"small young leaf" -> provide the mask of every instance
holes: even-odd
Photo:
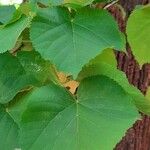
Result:
[[[1,105],[0,106],[0,146],[2,150],[13,150],[17,148],[19,148],[18,145],[18,131],[19,129],[17,125],[13,120],[9,114],[7,113],[5,108]]]
[[[23,150],[32,150],[34,149],[39,150],[51,150],[49,149],[58,150],[63,150],[61,149],[70,150],[97,150],[101,149],[104,150],[108,150],[113,149],[115,145],[121,138],[125,133],[128,128],[140,117],[135,107],[132,103],[131,99],[117,83],[106,77],[102,76],[95,76],[88,78],[84,79],[81,83],[77,93],[77,99],[73,98],[66,90],[61,87],[57,86],[53,84],[36,89],[31,92],[26,98],[28,102],[27,109],[23,114],[20,126],[21,130],[20,134],[21,138],[20,140]]]
[[[13,97],[21,90],[25,90],[23,89],[28,88],[34,86],[40,86],[46,83],[47,81],[49,84],[50,80],[51,80],[55,82],[57,82],[57,81],[54,69],[52,65],[47,61],[43,60],[39,54],[33,51],[31,52],[20,52],[18,55],[18,57],[12,56],[12,55],[8,53],[0,54],[0,71],[1,69],[0,76],[0,103],[6,103],[13,99]]]
[[[104,10],[92,9],[80,9],[77,13],[74,19],[70,17],[69,13],[67,9],[56,7],[58,8],[53,8],[41,9],[35,18],[32,24],[31,29],[31,39],[36,50],[39,51],[44,58],[52,60],[55,63],[59,70],[69,73],[75,77],[77,76],[83,65],[87,63],[91,59],[102,52],[105,48],[114,48],[121,51],[124,47],[124,41],[122,35],[119,31],[117,26],[115,22],[108,12]]]
[[[131,46],[132,50],[133,53],[135,57],[139,63],[141,65],[145,63],[150,63],[150,50],[149,52],[150,46],[150,5],[149,5],[142,7],[138,8],[134,11],[133,12],[130,16],[127,25],[127,34],[128,40]]]

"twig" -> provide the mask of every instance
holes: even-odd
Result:
[[[116,0],[111,2],[110,3],[105,5],[103,9],[107,9],[118,2],[120,0]]]

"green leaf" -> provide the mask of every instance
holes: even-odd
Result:
[[[107,2],[107,3],[112,1],[116,1],[114,0],[94,0],[94,2]]]
[[[32,5],[29,3],[22,3],[18,9],[19,12],[27,16],[31,16],[32,18],[32,15],[31,15],[33,12]]]
[[[0,6],[0,23],[5,24],[7,24],[13,17],[14,12],[15,14],[16,9],[14,5],[11,5],[7,6]]]
[[[132,88],[131,96],[132,96],[136,106],[139,110],[141,112],[147,115],[150,115],[150,99],[149,99],[142,94],[141,91],[140,92],[137,88],[133,87],[135,88]]]
[[[40,86],[50,82],[50,80],[57,82],[57,81],[53,66],[47,61],[43,60],[39,54],[33,51],[31,52],[20,52],[18,55],[18,57],[12,56],[12,55],[8,53],[0,54],[0,71],[1,69],[0,76],[0,103],[6,103],[13,99],[16,94],[21,91],[26,89],[27,88],[35,86]]]
[[[149,52],[150,44],[150,5],[149,5],[142,7],[138,8],[135,10],[133,12],[130,16],[127,25],[127,34],[128,40],[131,46],[132,50],[133,53],[135,57],[139,63],[141,65],[145,63],[150,63],[150,50]]]
[[[107,49],[103,50],[103,52],[90,61],[89,64],[86,65],[93,64],[95,64],[104,63],[104,62],[110,65],[115,68],[117,67],[117,61],[115,57],[114,51],[111,49]]]
[[[49,4],[50,2],[50,0],[29,0],[29,2],[34,4],[38,2],[42,3],[43,4]]]
[[[30,93],[30,89],[29,91],[24,91],[17,94],[12,101],[8,103],[7,108],[7,110],[8,112],[18,125],[20,125],[20,123],[22,115],[26,109],[28,102],[27,95],[28,97],[27,93]]]
[[[100,55],[91,61],[90,62],[90,63],[83,67],[82,71],[79,74],[78,79],[79,81],[83,80],[83,79],[91,76],[100,75],[104,75],[112,79],[118,83],[125,91],[126,93],[132,97],[133,101],[138,109],[140,111],[148,115],[150,115],[150,101],[147,100],[144,96],[137,88],[130,84],[125,74],[121,71],[116,68],[116,65],[115,60],[116,62],[115,56],[110,49],[107,49]],[[109,51],[109,55],[107,54]],[[107,60],[106,58],[107,55]]]
[[[27,27],[28,27],[30,20],[29,18],[23,16],[22,18],[21,18],[17,21],[1,29],[0,30],[0,53],[3,52],[4,52],[13,48],[14,48],[14,47],[16,43],[18,38],[23,30]]]
[[[121,71],[116,68],[115,68],[109,64],[105,63],[106,62],[102,62],[98,64],[91,64],[84,67],[80,73],[78,77],[78,80],[81,81],[85,78],[92,76],[99,75],[104,75],[112,79],[117,82],[120,86],[122,86],[125,90],[131,92],[130,90],[126,90],[129,88],[127,87],[131,87],[127,79],[125,74]]]
[[[63,5],[68,7],[77,8],[79,8],[90,4],[95,0],[79,0],[81,1],[77,0],[29,0],[33,3],[40,2],[41,3],[48,6],[48,5],[52,6],[56,6]]]
[[[63,5],[70,6],[74,8],[75,8],[78,7],[76,8],[86,6],[92,3],[94,0],[79,0],[81,1],[77,0],[50,0],[51,5],[57,6],[58,5]]]
[[[0,145],[1,149],[6,150],[14,150],[15,148],[19,148],[18,145],[18,129],[19,129],[17,125],[13,120],[9,114],[7,113],[5,108],[1,105],[0,106]]]
[[[17,8],[13,5],[7,5],[9,6],[2,5],[4,6],[0,6],[0,25],[1,23],[0,27],[1,29],[8,25],[9,25],[15,22],[21,18],[22,14],[21,10],[20,12],[20,6],[19,9],[15,9]]]
[[[23,67],[26,73],[26,77],[23,78],[30,78],[31,82],[33,83],[35,79],[35,84],[36,86],[40,86],[44,84],[46,83],[44,82],[49,82],[50,80],[56,83],[58,83],[58,79],[56,74],[54,66],[49,62],[51,61],[46,61],[42,58],[38,52],[34,51],[29,52],[27,51],[22,51],[24,52],[20,52],[17,54],[17,58],[18,58],[20,63]]]
[[[23,115],[21,122],[21,131],[20,133],[21,139],[20,139],[23,150],[34,150],[32,149],[41,150],[63,150],[61,149],[70,150],[97,150],[101,149],[104,150],[108,150],[113,149],[115,145],[122,137],[125,133],[128,128],[140,117],[134,105],[131,101],[131,99],[117,83],[106,77],[102,76],[95,76],[88,78],[84,79],[81,83],[77,93],[77,99],[73,98],[64,88],[57,86],[53,84],[39,88],[34,90],[26,96],[26,100],[28,101],[27,108]]]
[[[146,92],[146,98],[149,99],[150,102],[150,88],[148,88]]]
[[[124,41],[121,34],[118,29],[117,25],[113,19],[108,12],[104,10],[85,8],[79,10],[75,16],[75,18],[71,18],[68,10],[63,8],[58,7],[55,8],[40,9],[32,24],[31,29],[31,39],[36,50],[40,52],[40,53],[44,58],[52,60],[55,63],[59,70],[69,73],[76,77],[83,65],[87,63],[91,59],[102,52],[105,49],[111,47],[121,51],[124,47]]]

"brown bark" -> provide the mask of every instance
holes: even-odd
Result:
[[[131,51],[129,44],[128,43],[126,47],[128,53],[127,55],[123,53],[120,52],[116,53],[116,55],[118,62],[118,68],[125,72],[128,78],[130,83],[137,87],[145,94],[147,89],[150,84],[150,65],[148,64],[143,65],[142,69],[140,69],[138,64],[134,58]],[[115,150],[150,150],[150,117],[143,115],[142,120],[136,122],[131,129],[128,130],[125,137],[121,140],[121,142],[117,144]],[[127,18],[123,19],[122,16],[121,12],[116,5],[109,8],[109,10],[114,16],[118,22],[120,29],[125,33],[126,21],[131,12],[135,7],[137,5],[150,3],[150,0],[120,0],[120,4],[125,10]]]

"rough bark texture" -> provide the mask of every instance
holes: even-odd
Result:
[[[118,62],[118,68],[125,72],[128,78],[130,83],[137,87],[145,94],[147,89],[150,84],[150,65],[148,64],[143,65],[142,69],[140,69],[138,64],[134,58],[131,51],[129,44],[128,43],[126,47],[127,49],[128,55],[124,55],[126,54],[120,52],[116,53],[116,55]],[[116,150],[150,150],[150,117],[143,115],[142,120],[136,122],[132,128],[127,131],[126,136],[122,139],[120,143],[118,143],[115,149]],[[119,8],[119,7],[114,5],[109,8],[109,10],[114,16],[118,22],[120,29],[125,33],[126,21],[131,12],[135,7],[137,5],[150,3],[150,0],[120,0],[119,2],[120,4],[124,9],[126,13],[126,18],[124,19],[123,20],[121,12]]]

